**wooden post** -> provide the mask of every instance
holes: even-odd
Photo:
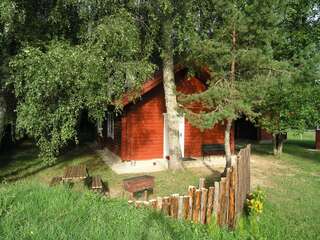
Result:
[[[172,196],[170,198],[170,216],[174,217],[172,218],[177,218],[178,216],[178,202],[179,194],[172,194]]]
[[[189,219],[189,208],[190,210],[189,206],[190,202],[190,197],[188,196],[184,196],[183,199],[183,209],[184,207],[183,214],[183,219]]]
[[[199,221],[199,213],[201,205],[201,190],[197,189],[195,193],[195,204],[193,212],[193,222],[198,223]]]
[[[184,198],[183,196],[179,196],[178,201],[178,219],[182,219],[184,218],[183,213],[184,215]]]
[[[233,167],[231,168],[230,179],[229,196],[229,203],[228,220],[228,225],[229,229],[234,229],[235,225],[235,196],[236,192],[235,185],[235,179],[236,175],[235,172],[235,168]]]
[[[167,215],[170,215],[170,198],[168,197],[163,197],[162,208],[162,212]]]
[[[231,169],[229,168],[227,169],[226,178],[226,182],[225,199],[225,206],[223,219],[224,224],[228,224],[228,220],[229,204],[229,194],[230,178],[230,173]]]
[[[158,211],[162,211],[163,203],[163,199],[160,197],[158,197],[157,200],[157,209]]]
[[[200,178],[199,181],[199,189],[205,188],[205,178]]]
[[[150,200],[151,207],[154,209],[157,209],[157,199],[154,199]]]
[[[219,202],[220,196],[220,182],[215,182],[214,187],[215,185],[214,198],[214,207],[213,209],[214,211],[215,220],[218,224],[217,219],[218,221],[218,217],[220,210],[220,200]]]
[[[214,199],[214,187],[209,187],[208,195],[207,214],[206,212],[207,223],[210,224],[211,222],[211,218],[213,209]]]
[[[141,201],[135,201],[135,206],[136,208],[140,208],[142,206],[143,202]]]
[[[204,188],[202,188],[201,191],[202,192],[201,195],[201,204],[200,219],[200,223],[205,224],[206,222],[206,215],[207,205],[208,189]]]
[[[224,176],[222,179],[221,177],[220,185],[219,202],[220,207],[217,218],[218,225],[221,226],[224,224],[224,219],[225,203],[225,195],[226,183],[226,179]]]
[[[188,191],[189,199],[189,214],[188,218],[189,220],[193,220],[193,212],[195,204],[195,194],[196,188],[193,186],[189,186],[189,193]]]

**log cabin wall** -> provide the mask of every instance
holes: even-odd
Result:
[[[135,102],[129,104],[125,106],[121,120],[121,144],[120,151],[116,153],[125,161],[132,160],[137,160],[158,159],[163,158],[163,145],[164,119],[163,115],[166,111],[165,104],[164,92],[162,84],[160,84],[152,89]],[[185,137],[184,141],[185,157],[199,157],[202,155],[201,148],[202,144],[224,144],[224,126],[220,124],[211,129],[202,132],[197,128],[193,126],[185,119]],[[188,78],[185,71],[180,71],[176,74],[177,84],[177,91],[187,94],[204,91],[206,87],[202,81],[194,77]],[[193,103],[190,107],[195,111],[201,110],[201,106]],[[231,130],[231,146],[234,151],[234,134]]]

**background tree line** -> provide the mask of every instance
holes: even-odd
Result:
[[[62,148],[72,142],[77,142],[79,119],[83,111],[88,111],[91,121],[100,122],[104,119],[106,107],[113,104],[116,112],[120,112],[122,105],[117,101],[128,91],[138,94],[142,83],[158,69],[162,71],[168,117],[170,165],[171,169],[180,169],[180,152],[178,135],[178,114],[185,114],[190,122],[204,129],[221,122],[226,125],[225,139],[229,137],[233,121],[244,115],[274,135],[274,154],[281,154],[285,132],[289,130],[303,131],[307,127],[313,128],[319,124],[319,86],[315,83],[319,79],[319,0],[295,0],[291,1],[277,0],[258,1],[244,0],[223,1],[217,0],[198,1],[194,0],[179,1],[169,0],[23,0],[3,0],[0,4],[0,65],[0,137],[9,121],[14,122],[17,137],[26,135],[33,138],[40,149],[40,154],[46,163],[53,163]],[[202,67],[206,67],[211,73],[207,83],[208,88],[205,92],[188,96],[177,94],[174,82],[174,64],[182,64],[188,67],[190,75],[197,74]],[[178,103],[200,102],[207,111],[198,113],[190,112]],[[225,147],[228,163],[231,155],[229,141],[226,141]]]

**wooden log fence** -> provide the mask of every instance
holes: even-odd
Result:
[[[241,149],[231,167],[227,169],[225,176],[221,176],[219,181],[214,182],[213,186],[205,187],[205,178],[199,178],[199,189],[194,186],[189,186],[188,191],[186,195],[172,194],[171,196],[161,197],[147,201],[128,201],[136,207],[150,207],[165,214],[177,219],[190,220],[196,223],[207,224],[215,221],[220,226],[226,226],[232,229],[235,227],[237,218],[243,211],[247,195],[250,191],[250,160],[251,146],[247,145],[245,148]]]

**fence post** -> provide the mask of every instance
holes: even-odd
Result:
[[[211,218],[213,209],[214,199],[214,187],[209,187],[208,196],[208,205],[206,214],[207,216],[207,223],[209,224],[211,222]]]
[[[195,204],[195,191],[197,189],[193,186],[189,186],[189,194],[188,192],[189,198],[189,215],[188,219],[191,220],[193,220],[193,212]]]
[[[218,213],[217,221],[219,226],[222,226],[224,223],[224,213],[226,205],[225,199],[226,187],[226,178],[224,177],[222,177],[220,183],[219,203],[220,207]]]
[[[234,166],[231,167],[230,180],[229,197],[229,204],[228,219],[228,223],[229,229],[234,229],[235,225],[235,197],[236,193],[235,184],[235,179],[236,173],[235,175],[235,170]]]
[[[183,219],[184,207],[184,198],[183,196],[179,196],[178,201],[178,219]]]
[[[198,223],[199,221],[199,213],[201,205],[201,190],[197,189],[195,192],[195,205],[193,213],[193,222]]]
[[[208,193],[208,189],[204,188],[202,188],[201,191],[202,192],[201,195],[201,203],[200,218],[200,222],[203,224],[205,224],[206,220],[207,201]]]
[[[178,202],[179,194],[172,194],[170,198],[170,216],[174,217],[172,218],[177,218],[178,216]]]
[[[162,197],[158,197],[157,200],[157,209],[158,211],[162,211],[163,204],[163,200]]]
[[[199,181],[199,189],[205,188],[205,178],[200,178]]]
[[[214,196],[214,214],[216,222],[217,224],[218,222],[218,217],[220,210],[220,200],[219,202],[220,196],[220,182],[215,182],[214,187],[215,187]]]
[[[190,197],[188,196],[184,196],[183,199],[183,209],[184,207],[183,215],[183,219],[189,219],[189,208],[190,210],[189,206],[190,202]]]
[[[163,197],[162,208],[162,212],[167,215],[170,215],[170,198],[168,197]]]

